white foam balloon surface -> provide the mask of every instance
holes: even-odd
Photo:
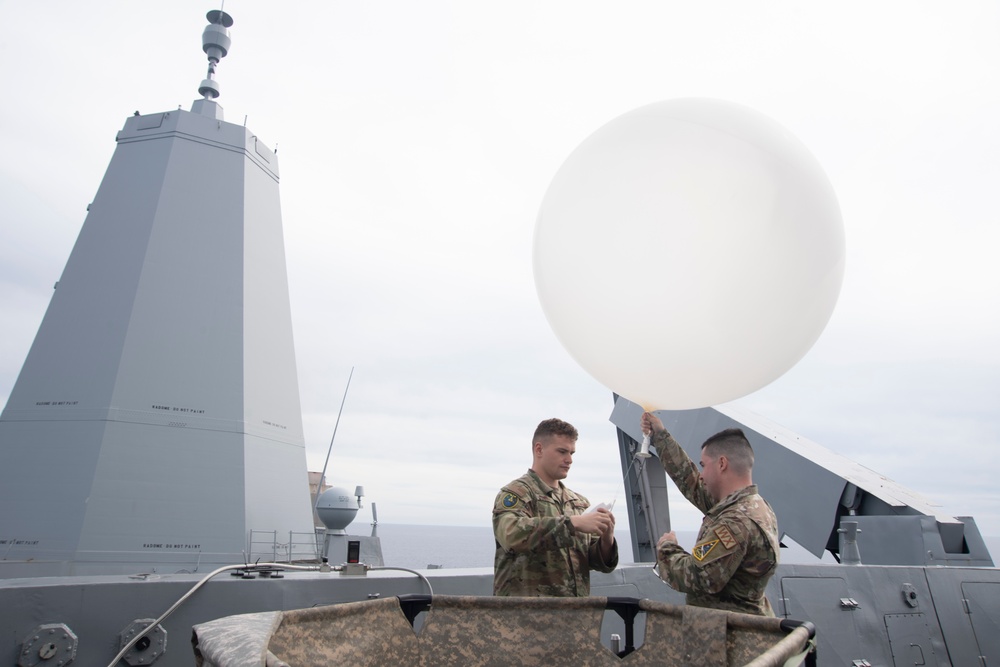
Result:
[[[795,365],[815,343],[829,320],[841,289],[845,262],[845,240],[840,210],[833,188],[817,160],[797,138],[772,119],[748,107],[720,100],[691,98],[653,103],[617,117],[586,138],[557,171],[544,197],[536,223],[533,262],[536,287],[544,313],[559,340],[582,367],[606,387],[648,409],[686,409],[714,405],[742,397],[770,383]]]

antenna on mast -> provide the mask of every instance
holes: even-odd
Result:
[[[328,450],[325,462],[317,486],[316,496],[314,502],[314,511],[318,508],[319,499],[322,492],[322,487],[325,481],[325,475],[330,456],[332,452],[332,448],[344,405],[351,380],[353,375],[354,367],[352,367],[347,383],[340,407]]]
[[[203,49],[207,56],[209,61],[207,77],[201,83],[198,90],[205,100],[212,101],[219,97],[220,93],[219,85],[214,79],[216,67],[221,59],[226,56],[231,45],[231,39],[228,33],[228,28],[232,26],[234,22],[232,17],[220,9],[209,11],[206,16],[209,23],[202,35]]]

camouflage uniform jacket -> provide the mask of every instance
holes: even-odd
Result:
[[[493,526],[496,544],[494,586],[494,594],[506,596],[588,596],[590,592],[590,569],[610,573],[618,564],[618,547],[615,541],[610,562],[603,561],[598,536],[576,532],[569,517],[581,514],[589,507],[589,500],[565,487],[560,481],[558,488],[549,487],[530,469],[525,475],[503,487],[496,498],[493,511]]]
[[[656,571],[673,588],[687,594],[687,604],[768,616],[775,616],[764,592],[767,584],[776,569],[779,555],[779,538],[776,518],[770,506],[757,492],[757,487],[752,485],[731,494],[716,504],[701,480],[698,467],[666,431],[656,434],[654,440],[662,465],[685,497],[703,512],[704,518],[695,545],[690,555],[678,545],[669,543],[658,549]]]

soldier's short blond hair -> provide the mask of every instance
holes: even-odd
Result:
[[[714,458],[725,455],[734,471],[740,474],[745,474],[752,470],[754,462],[754,454],[751,446],[744,432],[738,428],[729,428],[711,436],[702,444],[702,448],[710,456]]]
[[[578,438],[578,431],[574,426],[558,418],[550,418],[539,423],[532,438],[532,446],[541,439],[551,436],[564,436],[576,441]]]

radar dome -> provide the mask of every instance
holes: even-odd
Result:
[[[319,518],[329,530],[342,531],[354,520],[359,508],[357,499],[346,489],[338,487],[332,487],[320,494],[316,507],[316,511]]]

